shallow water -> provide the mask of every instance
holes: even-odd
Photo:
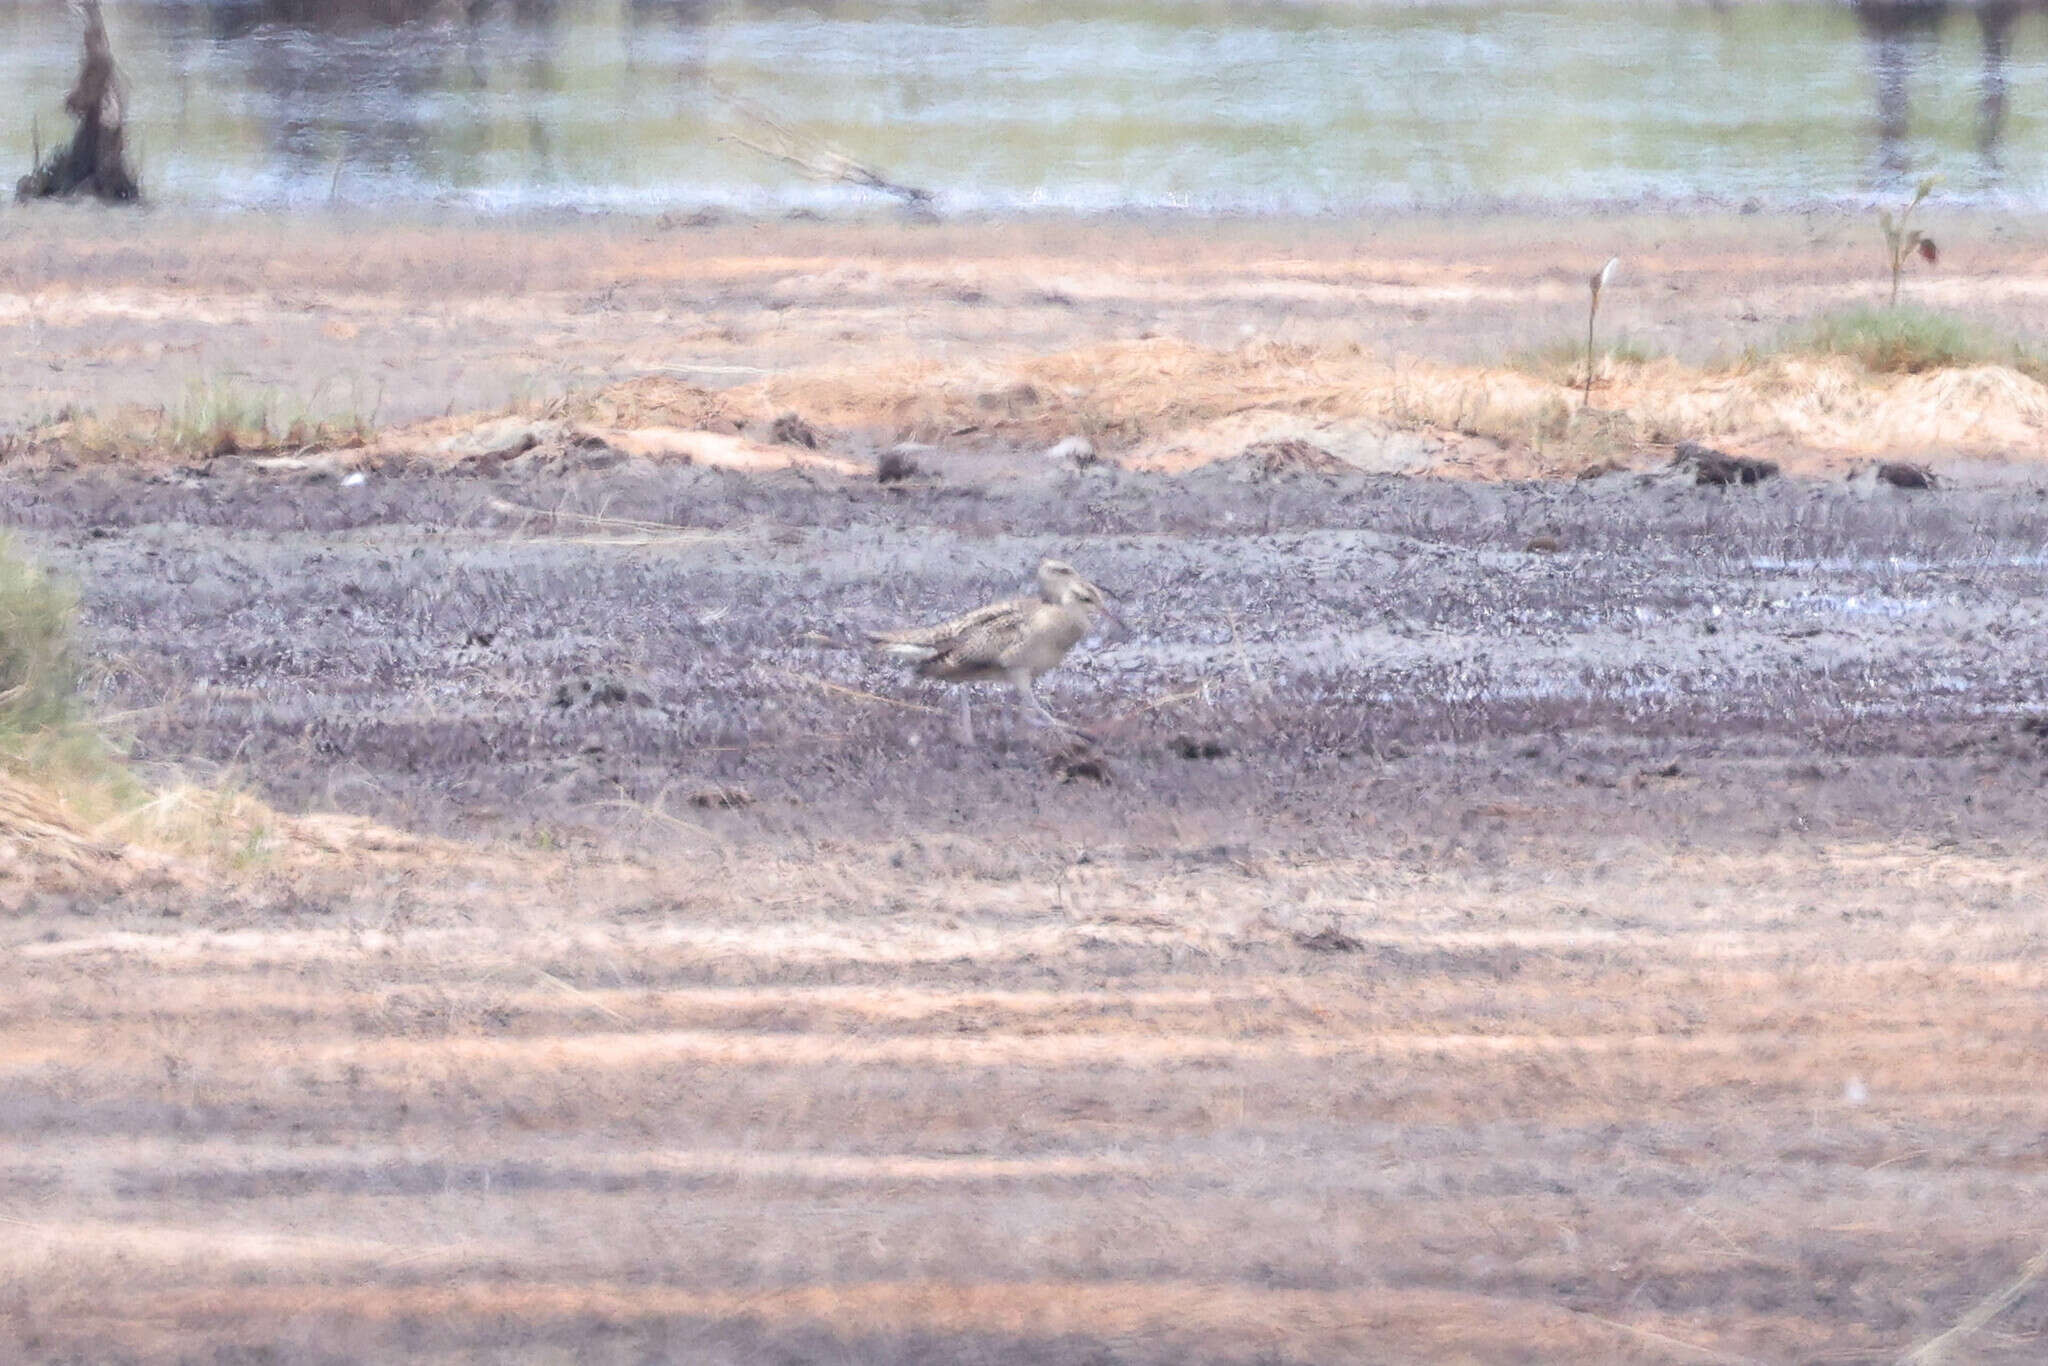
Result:
[[[233,4],[115,1],[108,22],[130,80],[133,137],[147,189],[160,199],[205,204],[448,202],[484,207],[827,207],[871,201],[873,192],[816,183],[722,137],[744,129],[721,90],[771,110],[794,128],[938,194],[944,209],[1121,208],[1325,212],[1364,208],[1714,201],[1772,206],[1869,197],[1923,172],[1942,174],[1945,194],[2035,203],[2048,196],[2048,19],[2029,11],[2002,34],[2005,62],[1987,75],[1983,23],[1968,9],[1895,27],[1843,4],[1245,4],[935,0],[853,4],[701,3],[696,0],[483,0],[402,19],[420,0],[247,0]],[[76,59],[75,22],[50,0],[0,1],[0,85],[32,94],[0,110],[1,165],[27,167],[34,119],[46,144],[67,127],[60,104]]]

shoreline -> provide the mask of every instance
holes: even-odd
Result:
[[[542,200],[487,202],[490,196],[393,196],[363,200],[281,196],[246,200],[148,197],[133,205],[102,206],[87,200],[12,204],[12,214],[95,212],[207,222],[274,219],[315,222],[327,219],[406,226],[554,227],[604,224],[663,227],[800,224],[847,227],[880,225],[974,227],[1118,224],[1191,229],[1236,224],[1326,225],[1365,220],[1394,224],[1601,221],[1724,219],[1776,220],[1868,217],[1909,197],[1918,177],[1904,174],[1895,183],[1857,193],[1774,199],[1761,195],[1689,194],[1547,199],[1507,196],[1471,196],[1439,201],[1363,199],[1314,207],[1153,202],[989,204],[975,199],[949,208],[945,189],[934,192],[935,209],[911,208],[877,196],[812,201],[705,197],[583,204]],[[1930,211],[1977,221],[2048,219],[2048,197],[1958,190],[1943,183]],[[8,221],[8,209],[0,205],[0,225]]]

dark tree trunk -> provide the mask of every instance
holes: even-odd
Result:
[[[139,198],[139,188],[124,159],[124,90],[111,51],[98,0],[84,0],[80,7],[85,21],[80,71],[64,106],[77,124],[72,140],[54,151],[17,183],[17,200],[88,195],[107,202],[133,202]]]

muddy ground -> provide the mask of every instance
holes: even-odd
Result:
[[[1951,1361],[2038,1361],[2048,1301],[2032,1284],[2048,1170],[2043,1011],[2041,666],[2048,486],[2024,479],[1917,494],[1837,481],[1701,489],[1679,475],[1516,486],[1412,479],[1081,473],[939,451],[910,485],[640,466],[526,479],[380,472],[351,487],[246,469],[43,472],[0,485],[13,534],[82,582],[96,700],[148,764],[234,774],[282,809],[362,812],[429,842],[313,869],[250,859],[224,886],[47,899],[4,926],[0,1338],[10,1359],[86,1361],[1887,1362],[1953,1328]],[[1047,682],[1052,708],[1096,733],[1100,781],[983,701],[984,745],[951,737],[947,696],[835,641],[1017,589],[1040,554],[1062,554],[1120,592],[1126,619]]]
[[[1699,488],[1685,472],[1513,486],[1369,477],[1253,479],[1231,464],[1176,477],[1058,470],[938,454],[910,485],[686,468],[531,480],[412,475],[340,484],[256,475],[223,462],[216,474],[96,471],[10,483],[8,520],[46,560],[85,583],[97,703],[133,733],[138,759],[235,765],[286,810],[343,808],[434,835],[625,837],[621,820],[686,816],[726,840],[832,831],[868,838],[959,822],[986,834],[1057,812],[1099,820],[1255,813],[1317,846],[1359,833],[1329,830],[1333,809],[1389,820],[1419,779],[1626,789],[1642,833],[1771,836],[1813,796],[1858,811],[1874,834],[1988,832],[2034,785],[2025,723],[2040,707],[2046,484],[1929,493],[1787,479],[1748,489]],[[947,726],[957,697],[851,648],[864,629],[917,621],[1020,590],[1041,555],[1068,557],[1117,592],[1127,621],[1043,685],[1054,708],[1098,737],[1112,781],[1045,784],[1046,737],[1014,725],[1005,693],[977,695],[989,743],[960,747]],[[1798,803],[1753,799],[1707,810],[1700,785],[1730,769],[1800,783]],[[689,798],[719,785],[746,789],[755,808],[730,816],[690,815]],[[1638,771],[1676,764],[1684,781],[1639,782]],[[1954,804],[1915,789],[1947,780]]]

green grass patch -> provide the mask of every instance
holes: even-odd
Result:
[[[1987,364],[2007,365],[2039,379],[2048,367],[2041,356],[2021,341],[1957,315],[1908,306],[1896,308],[1861,307],[1824,316],[1791,340],[1784,350],[1810,354],[1843,356],[1854,360],[1872,373],[1915,374],[1942,369]]]
[[[360,384],[344,396],[337,386],[322,384],[307,401],[271,388],[249,388],[230,379],[193,380],[179,404],[165,414],[160,439],[178,454],[191,456],[309,446],[331,447],[362,443],[373,432],[381,393],[365,403]]]
[[[322,381],[307,398],[274,388],[246,384],[233,377],[206,377],[192,380],[176,403],[158,407],[125,405],[106,411],[68,407],[28,431],[21,445],[52,445],[73,455],[101,459],[164,457],[190,459],[244,453],[359,447],[376,433],[383,393],[352,379]]]

